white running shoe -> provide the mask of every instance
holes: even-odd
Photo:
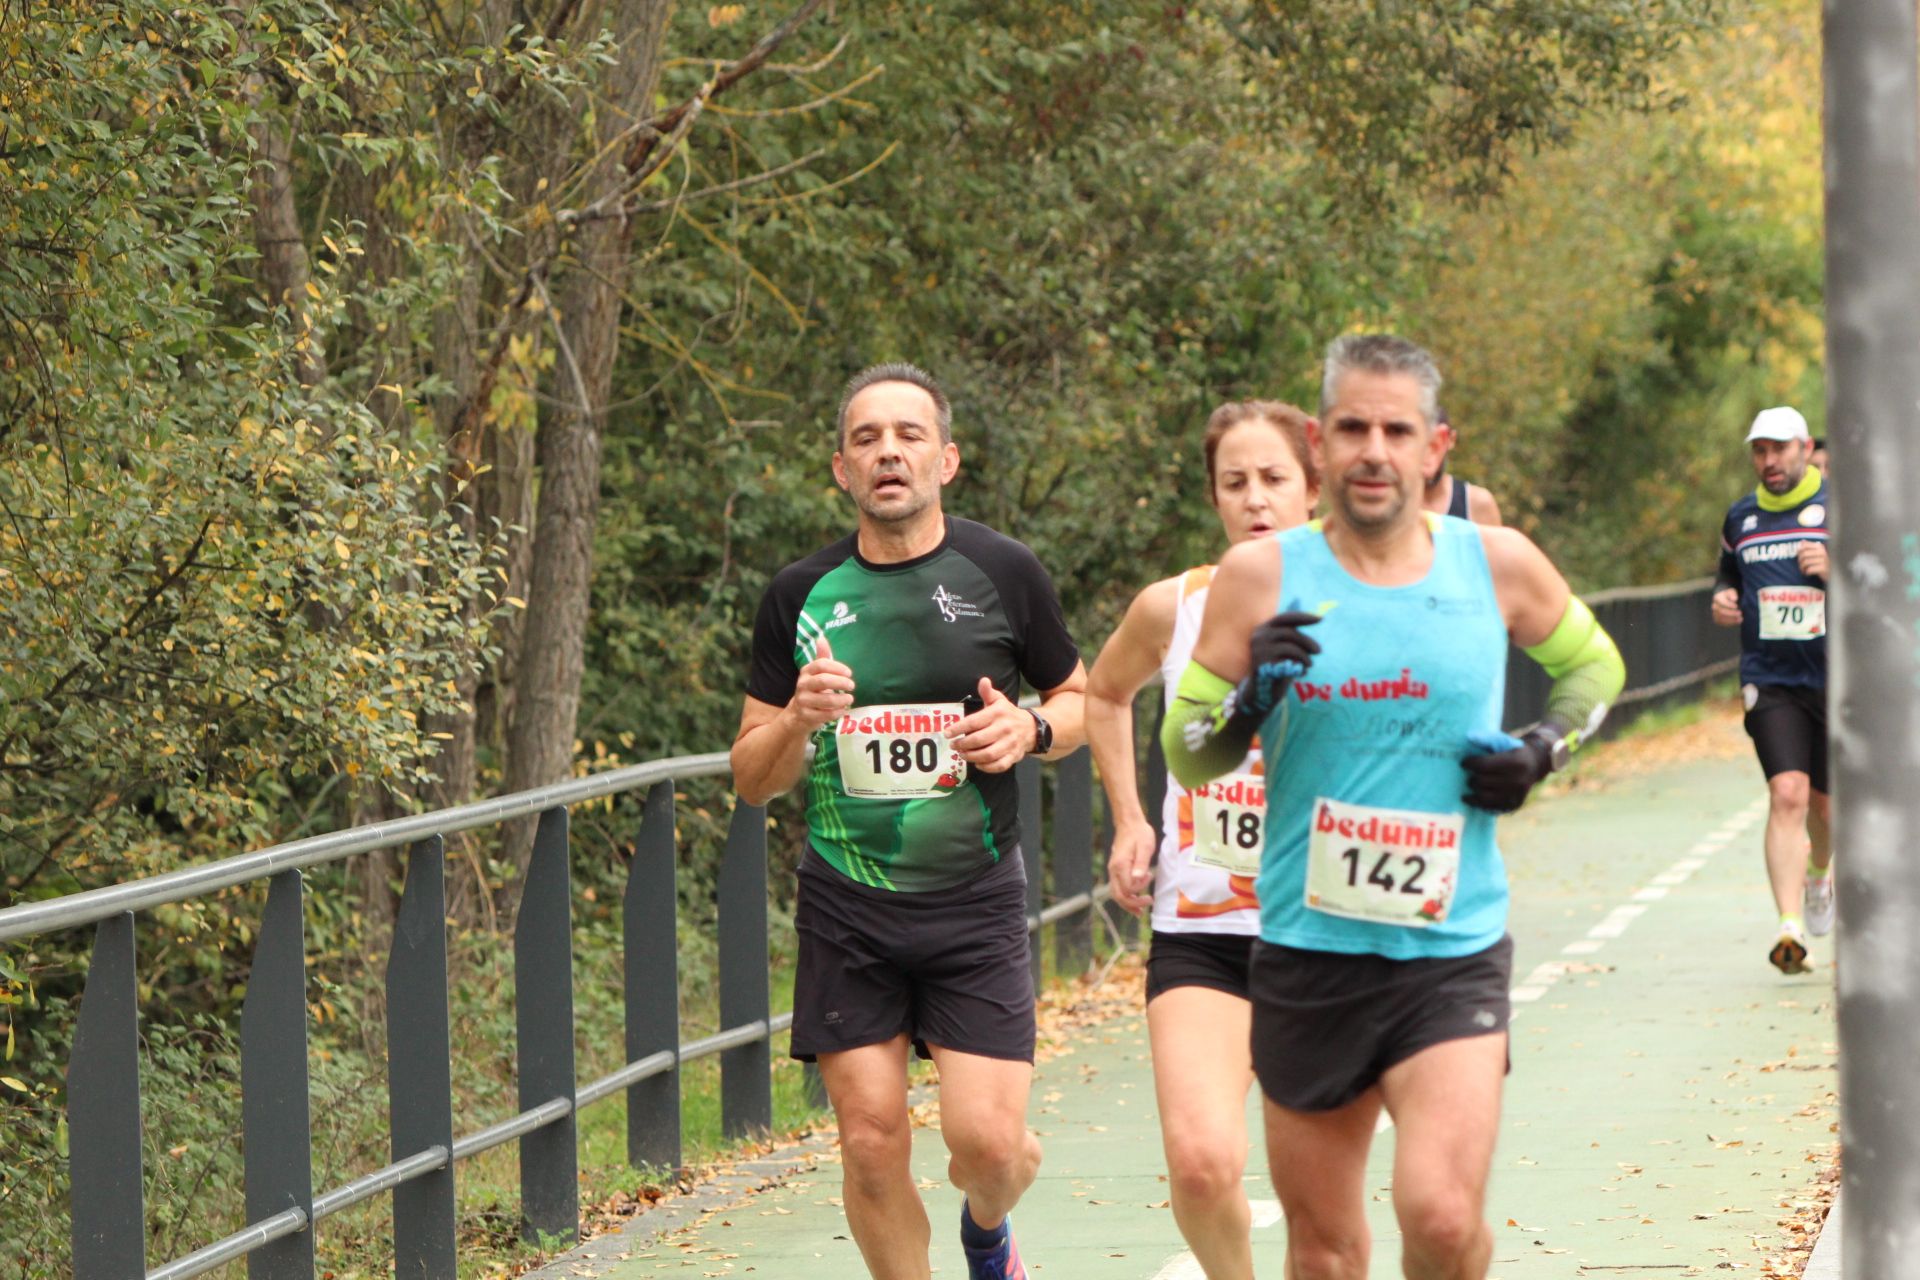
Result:
[[[1779,935],[1769,952],[1769,961],[1784,974],[1793,975],[1810,972],[1812,967],[1807,963],[1808,949],[1800,922],[1789,918],[1782,918]]]
[[[1832,872],[1830,866],[1827,873],[1816,877],[1810,874],[1806,880],[1803,902],[1806,931],[1813,936],[1826,936],[1831,932],[1835,921],[1835,892]]]

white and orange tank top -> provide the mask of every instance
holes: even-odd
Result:
[[[1239,769],[1190,792],[1169,775],[1163,813],[1163,836],[1156,869],[1151,921],[1155,932],[1259,934],[1259,905],[1254,891],[1264,839],[1265,792],[1261,749],[1257,739]],[[1197,642],[1214,566],[1191,569],[1181,579],[1172,637],[1161,665],[1163,699],[1168,707]]]

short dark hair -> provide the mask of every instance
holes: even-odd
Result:
[[[937,424],[943,445],[951,442],[951,407],[947,395],[932,375],[918,366],[907,362],[884,362],[869,366],[850,378],[842,392],[837,415],[837,441],[844,441],[850,402],[862,391],[882,382],[901,382],[916,386],[927,392],[935,404]]]
[[[1421,411],[1430,427],[1440,422],[1439,394],[1444,381],[1430,352],[1407,339],[1392,334],[1349,334],[1335,339],[1327,348],[1322,381],[1320,410],[1323,420],[1332,404],[1338,378],[1348,371],[1361,370],[1378,374],[1405,374],[1411,376],[1419,387]]]

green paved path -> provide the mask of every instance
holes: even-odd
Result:
[[[1497,1238],[1492,1276],[1510,1279],[1763,1274],[1783,1205],[1801,1196],[1830,1143],[1834,1079],[1831,944],[1816,942],[1814,974],[1785,980],[1764,962],[1772,925],[1759,854],[1760,781],[1750,761],[1701,763],[1544,802],[1503,823],[1502,839],[1514,881],[1516,956],[1513,1064],[1488,1205]],[[1143,1017],[1112,1021],[1040,1068],[1030,1122],[1043,1136],[1047,1163],[1013,1219],[1033,1273],[1048,1280],[1165,1280],[1198,1276],[1168,1209]],[[671,1273],[853,1279],[865,1274],[838,1204],[839,1168],[826,1162],[794,1182],[754,1196],[650,1245],[594,1241],[592,1271],[626,1280]],[[916,1134],[916,1165],[933,1220],[935,1274],[964,1277],[955,1234],[958,1206],[937,1132]],[[1398,1243],[1388,1198],[1392,1129],[1377,1138],[1370,1173],[1375,1233],[1374,1277],[1398,1276]],[[1259,1273],[1280,1276],[1284,1234],[1263,1168],[1249,1171]]]

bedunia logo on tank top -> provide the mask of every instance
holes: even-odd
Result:
[[[984,616],[979,607],[968,602],[958,595],[949,591],[944,585],[939,585],[931,598],[939,610],[944,620],[950,623],[956,621],[959,617],[980,618]]]
[[[1291,687],[1301,702],[1343,700],[1372,701],[1423,700],[1429,698],[1430,688],[1427,683],[1414,677],[1409,669],[1403,668],[1397,678],[1362,681],[1355,676],[1337,687],[1331,684],[1318,684],[1304,680],[1295,680]]]

